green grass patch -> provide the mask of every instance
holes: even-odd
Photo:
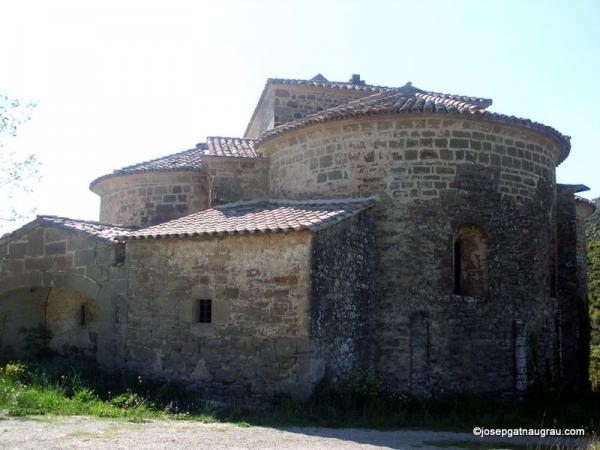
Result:
[[[15,362],[5,365],[0,371],[0,409],[13,416],[87,415],[104,418],[121,418],[133,423],[141,423],[151,419],[195,420],[206,423],[229,422],[238,427],[261,426],[300,426],[351,427],[381,429],[397,429],[406,428],[470,432],[474,426],[490,428],[586,428],[589,435],[600,432],[600,393],[577,396],[554,392],[535,395],[522,401],[461,395],[426,398],[388,392],[375,374],[361,373],[336,385],[323,380],[309,400],[299,401],[288,395],[280,395],[272,402],[252,409],[237,403],[217,408],[201,400],[201,395],[175,383],[147,379],[131,372],[112,372],[103,370],[91,361],[70,361],[62,359],[50,359],[43,362]]]

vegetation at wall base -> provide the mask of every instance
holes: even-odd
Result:
[[[335,384],[325,379],[318,387],[313,397],[306,401],[298,401],[287,395],[279,395],[273,403],[252,409],[239,403],[219,407],[201,400],[197,392],[190,391],[180,384],[146,379],[132,372],[115,373],[100,369],[93,361],[69,360],[55,358],[36,362],[15,361],[4,365],[0,372],[0,407],[6,414],[16,416],[41,415],[84,415],[140,421],[151,419],[191,419],[204,422],[227,421],[246,427],[254,425],[287,426],[357,427],[383,429],[414,428],[438,430],[469,431],[475,426],[492,427],[567,427],[572,428],[586,427],[589,433],[600,434],[600,393],[578,396],[562,396],[557,393],[537,394],[523,401],[503,400],[465,395],[451,395],[432,398],[392,394],[386,391],[377,376],[371,373],[359,374]]]
[[[592,345],[600,346],[600,206],[591,216],[586,219],[587,259],[588,257],[588,297],[591,327],[591,341]]]

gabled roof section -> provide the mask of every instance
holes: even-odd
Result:
[[[249,202],[242,202],[223,205],[164,223],[125,234],[122,239],[127,240],[131,239],[174,238],[215,235],[252,234],[257,233],[299,231],[306,230],[315,232],[336,224],[357,214],[373,206],[376,202],[375,198],[349,199],[341,199],[296,201],[271,199]]]
[[[276,78],[269,78],[267,81],[266,86],[271,85],[282,85],[305,86],[327,88],[346,90],[362,91],[368,93],[372,93],[385,91],[391,89],[390,87],[371,85],[367,84],[363,81],[357,83],[350,81],[346,82],[332,81],[327,80],[323,75],[319,74],[309,80]]]
[[[135,227],[111,224],[93,221],[73,219],[51,215],[38,215],[35,220],[27,224],[12,232],[0,237],[0,242],[12,239],[39,226],[56,227],[81,232],[89,235],[94,238],[112,243],[116,242],[116,237],[124,235],[136,229]]]
[[[203,155],[208,156],[232,157],[239,158],[255,158],[259,157],[254,148],[255,141],[251,139],[227,137],[208,137],[206,144],[207,148]]]
[[[404,86],[376,93],[372,95],[295,120],[266,131],[261,135],[256,144],[259,148],[261,143],[277,135],[314,124],[323,123],[353,117],[395,113],[436,113],[466,115],[487,118],[493,120],[521,126],[548,134],[563,144],[563,150],[559,163],[567,157],[570,150],[570,137],[564,135],[552,127],[525,119],[487,111],[485,109],[492,104],[492,100],[483,98],[445,94],[426,91],[417,88],[408,83]]]
[[[179,170],[194,171],[199,171],[202,167],[202,162],[201,158],[207,148],[206,143],[197,144],[196,148],[191,149],[171,154],[165,156],[142,162],[114,170],[112,173],[102,176],[94,180],[90,184],[90,189],[100,181],[110,177],[127,175],[131,174],[149,172],[159,172]]]
[[[243,136],[248,136],[253,122],[257,115],[259,110],[265,99],[271,86],[300,86],[341,90],[347,90],[364,93],[365,96],[371,94],[388,90],[393,88],[382,86],[370,85],[361,80],[358,82],[347,81],[349,82],[330,81],[320,73],[308,80],[277,78],[268,78],[245,131]]]

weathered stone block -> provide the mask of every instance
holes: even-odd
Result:
[[[45,254],[48,255],[55,255],[64,254],[66,251],[66,243],[67,242],[64,241],[60,242],[54,242],[46,244],[45,249]]]
[[[28,244],[25,242],[18,242],[14,243],[10,243],[8,246],[8,257],[12,259],[18,258],[22,258],[25,256]]]

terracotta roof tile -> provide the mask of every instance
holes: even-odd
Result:
[[[121,225],[111,224],[93,221],[73,219],[69,218],[50,215],[39,215],[36,220],[53,225],[75,230],[83,232],[105,240],[113,241],[117,237],[134,230],[137,228]]]
[[[193,214],[161,224],[129,233],[124,235],[122,239],[167,238],[188,237],[192,236],[295,231],[300,230],[317,231],[337,223],[361,212],[375,204],[375,199],[342,199],[297,201],[285,200],[265,200],[249,202],[227,204]]]
[[[436,93],[421,90],[408,83],[404,86],[399,88],[383,91],[348,103],[306,116],[297,120],[283,124],[270,130],[265,131],[257,141],[256,146],[272,137],[291,130],[297,129],[314,124],[360,116],[395,113],[435,113],[469,115],[515,124],[546,133],[551,135],[560,141],[565,148],[559,162],[565,159],[570,150],[570,138],[562,134],[553,128],[530,120],[491,112],[484,110],[493,102],[489,99]]]
[[[234,157],[249,158],[256,158],[258,156],[254,148],[254,140],[242,138],[222,137],[207,137],[207,149],[204,153],[204,155],[209,156]]]
[[[146,172],[164,172],[177,170],[194,171],[199,171],[202,167],[202,162],[201,158],[206,150],[206,143],[197,144],[196,148],[191,149],[171,154],[150,160],[138,163],[115,170],[111,173],[97,178],[90,183],[90,189],[93,190],[94,185],[103,180],[108,178]]]
[[[310,80],[271,78],[267,79],[267,84],[304,86],[339,89],[344,90],[351,90],[369,92],[379,92],[388,90],[392,88],[381,86],[371,85],[364,83],[343,82],[329,81],[319,74]]]
[[[113,174],[122,174],[135,173],[149,171],[155,171],[179,169],[194,169],[199,170],[202,166],[201,157],[206,149],[206,144],[199,144],[196,148],[176,153],[124,167],[113,171]]]
[[[79,231],[90,235],[98,239],[106,241],[115,242],[117,236],[121,236],[137,229],[136,228],[127,226],[104,223],[93,221],[73,219],[65,217],[61,217],[52,215],[38,215],[35,220],[26,224],[18,229],[4,235],[0,237],[1,240],[8,240],[36,227],[41,225],[64,228]]]
[[[591,200],[576,195],[575,198],[574,196],[576,202],[580,203],[589,207],[593,209],[594,210],[596,210],[598,206],[596,201],[600,199]]]

